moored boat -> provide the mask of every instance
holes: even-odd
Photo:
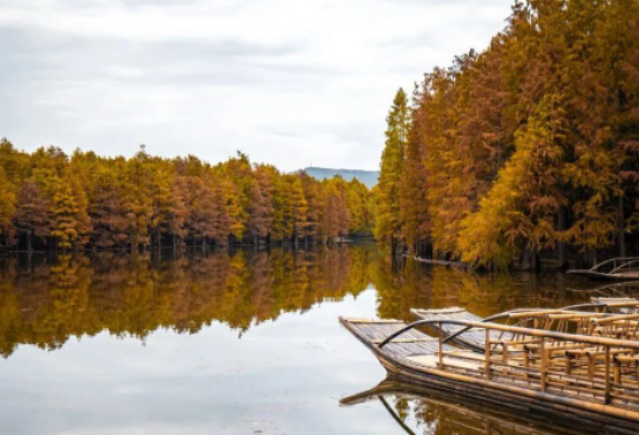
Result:
[[[464,320],[419,321],[409,324],[394,320],[340,318],[341,323],[373,353],[390,374],[409,382],[503,402],[505,407],[510,404],[531,406],[541,410],[560,410],[565,413],[639,431],[639,342],[602,337],[588,336]],[[434,323],[453,323],[459,326],[483,330],[487,338],[483,354],[444,343],[445,336],[432,337],[416,329]],[[490,338],[492,331],[507,332],[524,338],[526,343],[504,349]]]

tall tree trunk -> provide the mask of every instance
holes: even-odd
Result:
[[[565,242],[559,242],[557,245],[558,262],[558,266],[560,269],[564,269],[568,267],[567,251],[567,247]],[[558,231],[566,231],[566,212],[565,207],[561,206],[559,209],[558,220]]]
[[[531,267],[532,265],[531,271],[535,273],[539,272],[540,268],[539,254],[536,250],[532,250]]]
[[[623,197],[619,195],[618,200],[618,253],[620,257],[625,257],[626,255],[625,233],[624,228],[625,219],[624,218],[624,210]]]
[[[138,247],[136,241],[133,231],[130,231],[130,239],[131,251],[133,252],[137,252]]]
[[[32,252],[32,230],[29,230],[26,235],[27,243],[27,250],[28,252]]]
[[[591,247],[587,247],[584,251],[583,259],[586,267],[591,267],[595,265],[596,263],[596,251],[595,249]]]
[[[523,248],[520,262],[520,266],[522,270],[532,272],[538,272],[540,267],[539,266],[539,261],[538,252],[534,249],[529,248],[527,242],[524,248]]]

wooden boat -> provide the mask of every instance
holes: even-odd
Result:
[[[373,353],[391,375],[431,388],[438,388],[488,400],[497,400],[505,406],[511,404],[528,406],[541,410],[554,410],[639,432],[639,342],[601,337],[588,336],[464,320],[440,321],[435,323],[454,323],[460,326],[483,330],[487,337],[483,354],[470,350],[466,350],[444,343],[444,334],[436,338],[427,335],[415,328],[432,325],[433,321],[422,320],[409,324],[396,320],[340,318],[341,323]],[[525,338],[505,349],[490,339],[491,331],[508,332]]]
[[[625,258],[615,258],[604,261],[588,269],[574,269],[566,271],[569,274],[578,275],[582,275],[591,279],[604,280],[631,281],[639,281],[639,258],[635,257],[627,257]]]
[[[417,435],[392,406],[393,400],[408,400],[414,402],[414,408],[419,409],[421,415],[430,417],[428,421],[419,421],[419,416],[415,415],[419,426],[446,428],[452,433],[471,433],[481,435],[506,434],[531,435],[599,435],[603,433],[611,435],[628,435],[637,433],[633,429],[627,426],[606,425],[597,419],[588,419],[555,409],[539,409],[527,403],[511,402],[505,404],[498,398],[484,398],[461,394],[455,391],[401,381],[397,378],[390,376],[372,389],[341,399],[340,404],[344,406],[352,406],[379,401],[382,406],[405,432],[410,435]],[[431,419],[436,415],[436,420]]]

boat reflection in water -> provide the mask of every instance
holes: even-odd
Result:
[[[632,434],[631,430],[618,429],[612,430],[596,423],[587,423],[559,412],[543,412],[523,406],[519,412],[505,410],[498,400],[475,399],[466,395],[461,396],[449,391],[423,387],[412,383],[403,382],[389,377],[372,389],[341,399],[340,403],[344,406],[354,406],[378,401],[381,405],[380,409],[386,410],[406,434],[413,435],[569,435]]]

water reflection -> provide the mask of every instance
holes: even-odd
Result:
[[[410,319],[409,309],[460,305],[482,316],[520,306],[562,306],[587,300],[593,292],[568,290],[572,288],[593,288],[592,284],[558,275],[476,275],[452,269],[433,268],[411,261],[391,262],[387,253],[370,244],[327,249],[322,247],[308,250],[155,252],[136,256],[112,253],[50,257],[26,256],[0,259],[0,353],[6,358],[0,361],[0,432],[19,434],[54,433],[120,433],[139,432],[176,433],[188,428],[191,433],[252,434],[402,433],[402,428],[379,407],[337,407],[338,398],[363,389],[384,377],[384,371],[371,355],[338,325],[338,315],[391,317]],[[423,405],[423,398],[400,396],[387,399],[401,419],[410,414],[423,433],[449,434],[482,433],[485,422]]]
[[[104,330],[119,336],[126,334],[143,339],[150,332],[164,326],[182,333],[195,333],[213,321],[220,321],[244,333],[254,324],[275,319],[282,313],[307,310],[315,304],[328,300],[340,300],[346,295],[357,295],[372,284],[378,291],[378,315],[382,317],[410,319],[409,309],[415,307],[437,307],[461,305],[482,316],[520,306],[554,306],[585,297],[578,293],[566,292],[565,276],[539,277],[532,275],[477,275],[449,268],[429,268],[410,260],[393,265],[386,254],[377,250],[371,243],[340,249],[319,249],[307,251],[229,251],[150,254],[130,256],[112,253],[98,253],[91,255],[58,256],[54,258],[13,258],[0,260],[0,351],[5,357],[10,355],[18,344],[34,344],[42,348],[55,349],[63,345],[70,336],[93,335]]]
[[[47,349],[54,349],[63,345],[70,336],[93,335],[105,329],[116,335],[127,334],[142,339],[151,332],[161,327],[169,327],[179,332],[195,333],[213,321],[220,321],[241,332],[247,331],[252,324],[275,319],[283,312],[304,311],[323,300],[341,300],[346,294],[356,295],[368,287],[367,266],[375,252],[370,244],[353,248],[307,251],[233,252],[194,252],[167,258],[152,254],[131,256],[103,253],[86,256],[59,256],[53,259],[24,263],[24,258],[5,259],[0,266],[0,350],[4,356],[10,355],[18,344],[34,344]]]
[[[466,396],[460,396],[449,390],[426,388],[388,378],[372,389],[345,398],[340,401],[343,406],[354,406],[378,401],[381,406],[397,424],[399,433],[411,435],[425,434],[434,435],[497,435],[597,435],[603,433],[625,433],[623,432],[607,432],[605,426],[594,424],[586,424],[576,418],[567,418],[566,414],[558,412],[553,415],[546,413],[531,412],[527,407],[521,407],[521,412],[505,411],[497,400],[493,401],[485,399],[475,400]]]
[[[594,285],[586,280],[559,274],[536,275],[532,274],[475,274],[467,271],[442,267],[432,268],[407,259],[400,265],[393,266],[386,258],[377,258],[370,275],[371,281],[378,292],[378,309],[380,317],[412,320],[409,310],[415,307],[439,308],[455,305],[464,307],[470,311],[482,316],[486,316],[518,307],[555,307],[578,302],[589,298]],[[570,289],[581,289],[576,292]]]

